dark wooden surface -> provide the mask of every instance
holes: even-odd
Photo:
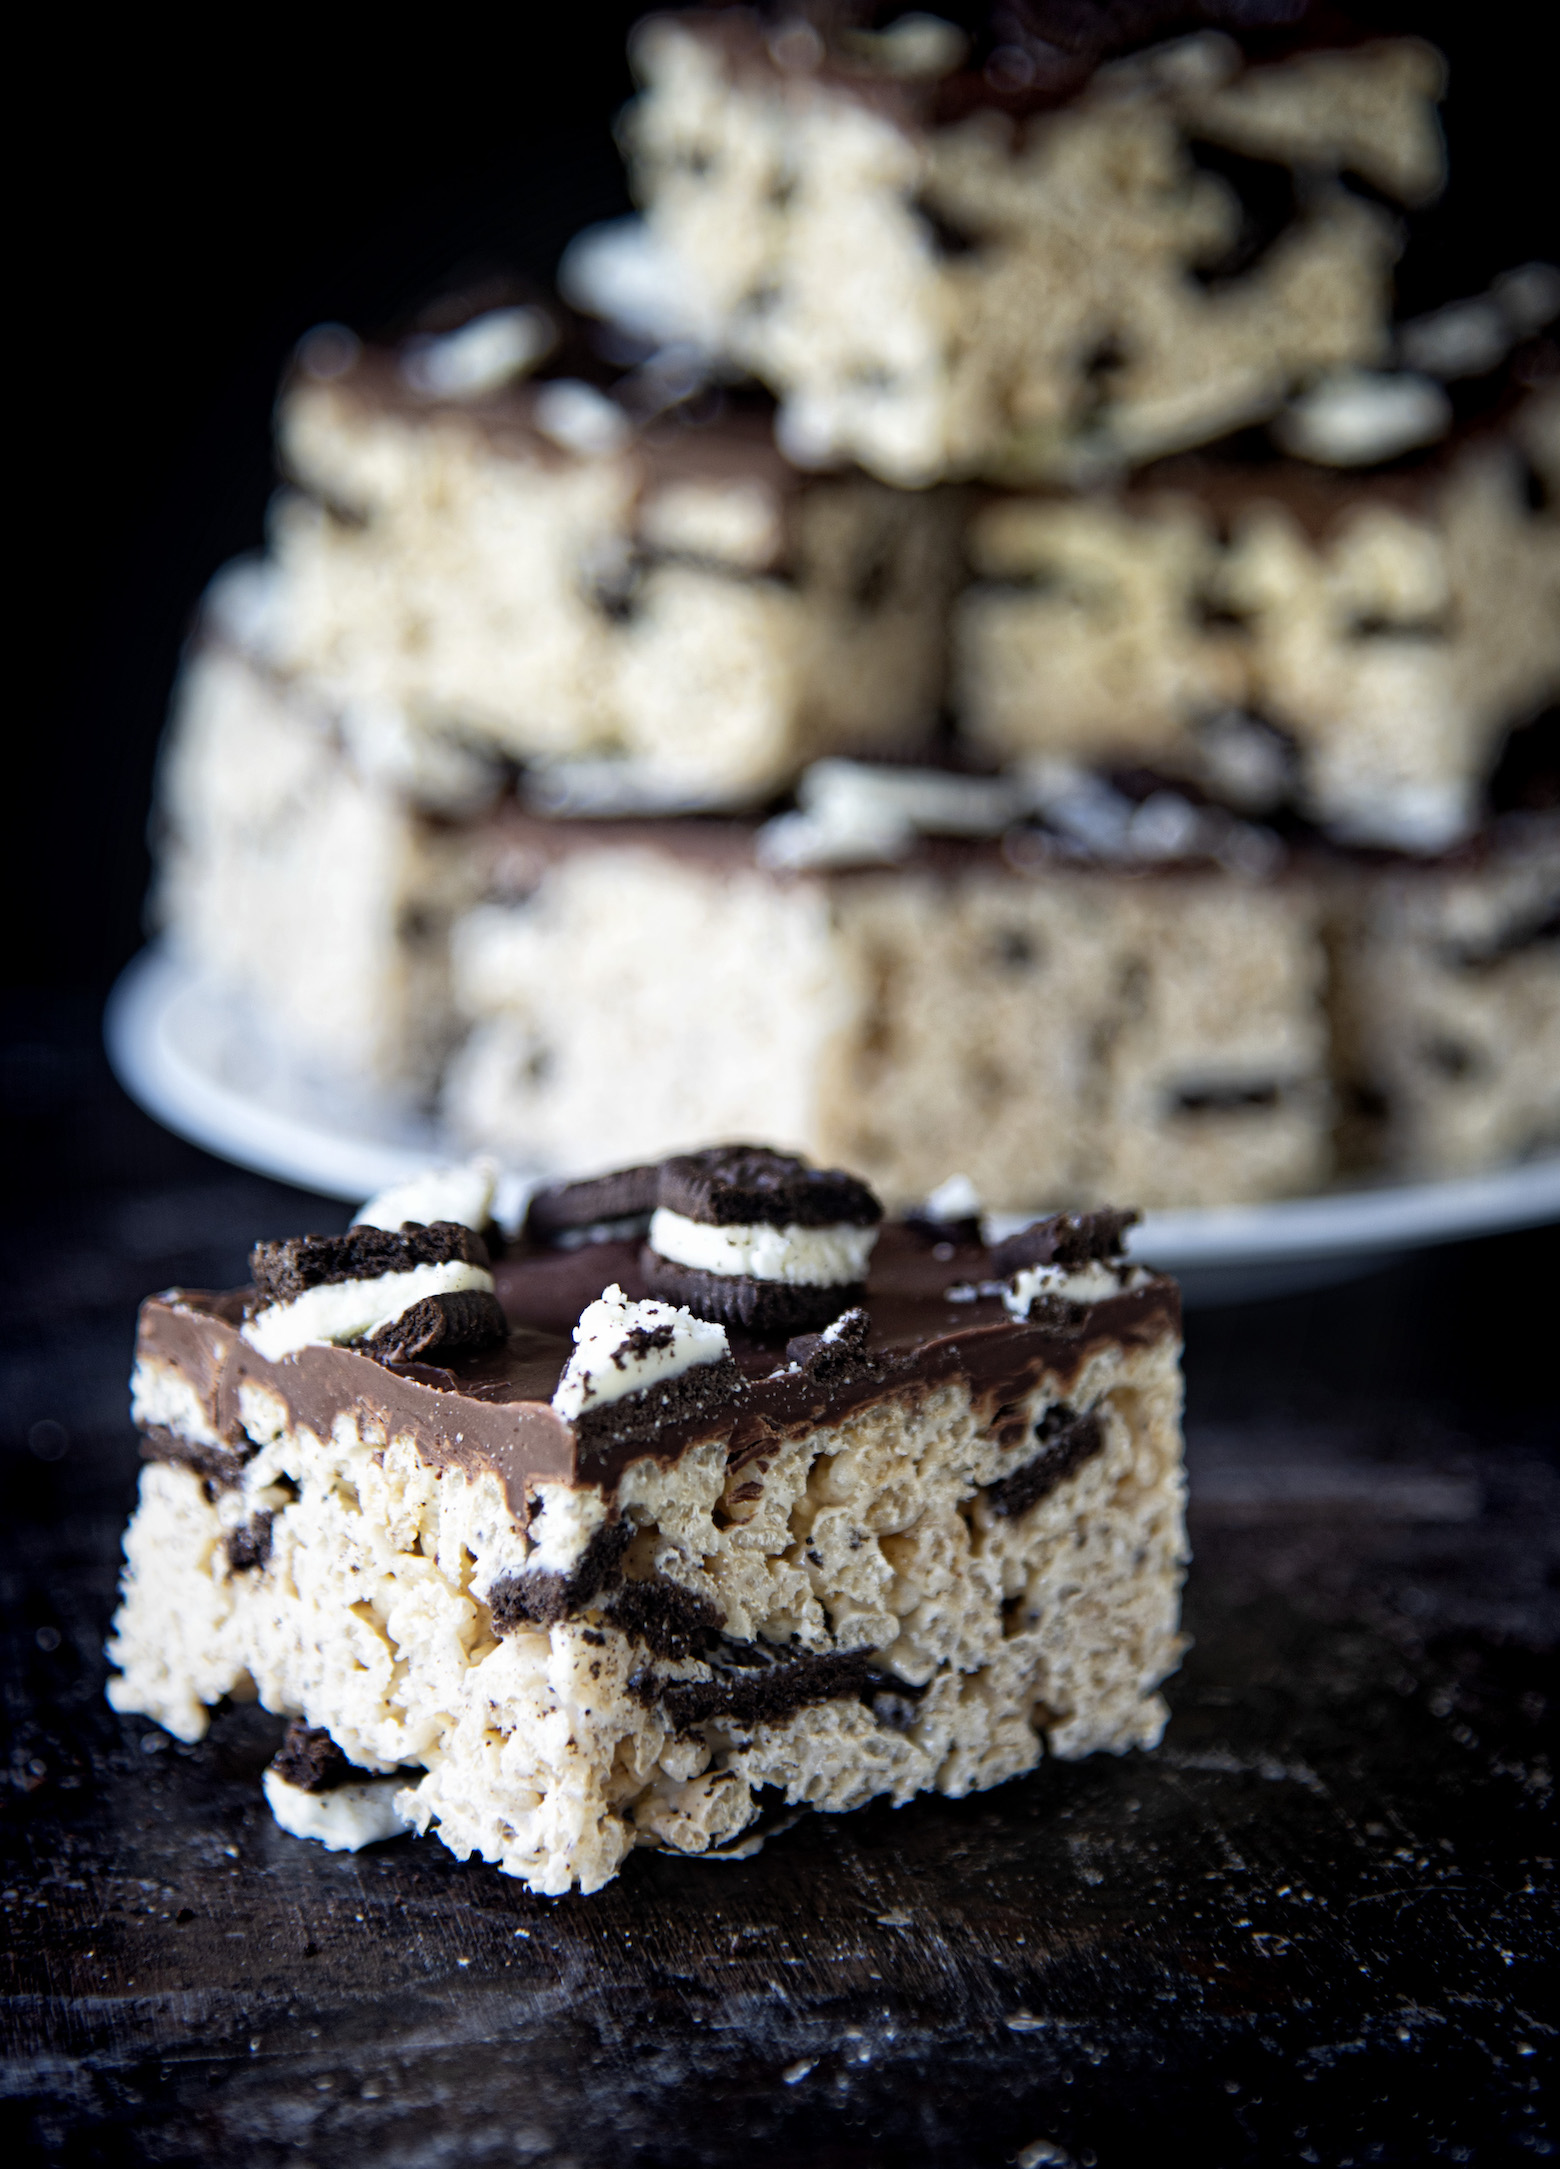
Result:
[[[18,1020],[2,1073],[12,1141],[3,1383],[5,1688],[11,1739],[5,1827],[7,2160],[427,2165],[1004,2164],[1529,2162],[1548,2155],[1555,1941],[1550,1763],[1560,1572],[1552,1231],[1420,1257],[1345,1290],[1193,1317],[1188,1353],[1195,1559],[1185,1606],[1195,1645],[1170,1690],[1175,1719],[1158,1754],[1052,1766],[988,1796],[796,1822],[751,1862],[704,1866],[641,1855],[597,1897],[543,1900],[428,1840],[335,1857],[274,1830],[255,1783],[279,1728],[259,1711],[230,1711],[193,1750],[105,1708],[101,1650],[136,1463],[123,1395],[135,1299],[159,1283],[234,1281],[251,1237],[342,1223],[343,1211],[224,1167],[160,1135],[104,1078],[88,1014],[42,1002]]]

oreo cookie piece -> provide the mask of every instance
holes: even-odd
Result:
[[[351,1763],[327,1730],[309,1726],[299,1718],[289,1722],[284,1742],[269,1766],[284,1783],[308,1793],[324,1793],[367,1775]]]
[[[543,1188],[531,1198],[523,1229],[528,1238],[551,1247],[567,1247],[599,1240],[625,1240],[644,1233],[656,1204],[661,1167],[657,1164],[626,1168],[593,1179]]]
[[[411,1223],[394,1232],[358,1223],[339,1236],[307,1235],[255,1244],[250,1255],[250,1274],[261,1304],[287,1303],[316,1287],[380,1279],[383,1275],[408,1272],[419,1266],[460,1263],[486,1269],[491,1261],[482,1237],[462,1223],[440,1221],[428,1226]]]
[[[661,1165],[655,1204],[688,1220],[716,1226],[759,1225],[779,1227],[876,1226],[883,1217],[883,1208],[866,1183],[844,1171],[815,1169],[796,1156],[753,1145],[731,1144],[671,1158]]]
[[[443,1363],[501,1345],[508,1335],[507,1319],[495,1295],[479,1289],[438,1293],[419,1300],[386,1325],[357,1344],[360,1351],[386,1363]]]
[[[993,1247],[991,1254],[995,1277],[1007,1277],[1029,1266],[1055,1266],[1072,1272],[1092,1263],[1116,1263],[1124,1257],[1125,1232],[1142,1218],[1137,1210],[1103,1210],[1073,1214],[1060,1213],[1041,1218]]]
[[[845,1309],[863,1302],[865,1283],[824,1285],[717,1272],[681,1264],[662,1255],[647,1243],[640,1253],[640,1270],[649,1292],[694,1312],[697,1316],[741,1329],[760,1338],[790,1337],[826,1327]]]

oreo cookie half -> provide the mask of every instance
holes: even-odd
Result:
[[[596,1240],[625,1240],[644,1233],[658,1199],[660,1164],[627,1168],[588,1180],[552,1186],[536,1192],[529,1203],[523,1232],[533,1240],[550,1247],[568,1247]]]
[[[709,1319],[766,1339],[818,1331],[864,1300],[865,1284],[820,1286],[800,1282],[762,1279],[747,1275],[718,1273],[676,1263],[646,1245],[640,1255],[640,1270],[650,1293]]]
[[[798,1157],[751,1145],[733,1144],[670,1158],[660,1168],[656,1204],[687,1219],[710,1225],[764,1225],[780,1227],[875,1226],[883,1217],[883,1208],[866,1183],[842,1170],[816,1170]]]

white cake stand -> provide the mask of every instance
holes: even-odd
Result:
[[[115,1073],[129,1094],[164,1125],[224,1159],[330,1196],[355,1202],[457,1150],[426,1111],[357,1089],[300,1065],[271,1044],[238,1003],[215,991],[163,947],[154,944],[128,965],[108,1000],[104,1036]],[[1386,1185],[1260,1205],[1150,1213],[1132,1236],[1132,1254],[1178,1275],[1189,1304],[1234,1302],[1332,1284],[1361,1275],[1412,1248],[1560,1220],[1560,1156],[1485,1175],[1435,1183]],[[516,1187],[538,1170],[516,1167]]]

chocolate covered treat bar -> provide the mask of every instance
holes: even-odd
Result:
[[[446,1220],[256,1246],[254,1286],[225,1296],[172,1289],[143,1305],[133,1391],[147,1462],[130,1531],[110,1700],[196,1741],[223,1695],[254,1695],[293,1723],[264,1788],[282,1827],[345,1848],[414,1827],[547,1893],[601,1887],[638,1843],[694,1854],[732,1848],[770,1801],[837,1810],[934,1789],[957,1797],[1061,1757],[1154,1744],[1166,1715],[1156,1687],[1176,1663],[1183,1535],[1176,1288],[1121,1258],[1122,1214],[1040,1221],[994,1254],[963,1234],[878,1221],[859,1182],[738,1146],[654,1170],[649,1239],[524,1249],[489,1268],[474,1231]],[[554,1191],[554,1227],[589,1228],[600,1202]],[[429,1303],[447,1320],[442,1339],[422,1347],[406,1317]],[[679,1302],[650,1293],[665,1264],[683,1265]],[[764,1289],[761,1320],[748,1324],[738,1281]]]
[[[1341,1072],[1379,1127],[1387,1163],[1396,1174],[1431,1178],[1463,1175],[1560,1148],[1560,816],[1508,816],[1490,835],[1443,865],[1381,869],[1371,880],[1344,877],[1344,928],[1337,947],[1339,1058]]]
[[[982,578],[963,597],[956,616],[956,699],[963,730],[989,754],[1005,761],[1052,757],[1090,764],[1139,762],[1198,778],[1217,795],[1259,809],[1288,798],[1340,839],[1436,853],[1475,829],[1502,735],[1560,692],[1560,524],[1548,480],[1560,390],[1535,391],[1509,417],[1381,474],[1346,474],[1315,465],[1188,455],[1145,470],[1121,491],[1084,497],[1014,497],[990,503],[973,520],[970,551]]]
[[[452,916],[477,900],[486,886],[479,828],[451,818],[478,809],[496,785],[490,766],[452,741],[410,730],[391,712],[342,713],[309,684],[281,676],[244,643],[264,576],[240,567],[210,597],[202,628],[184,666],[158,774],[158,868],[150,915],[217,994],[240,997],[278,1045],[324,1071],[392,1089],[424,1093],[438,1076],[453,1033],[447,939]]]
[[[1242,47],[1222,31],[1203,32],[1124,55],[1122,47],[1196,18],[1186,7],[1115,10],[1036,6],[998,12],[972,51],[950,26],[911,15],[882,33],[772,21],[737,8],[650,18],[631,48],[644,91],[624,122],[632,178],[656,255],[663,326],[735,359],[780,396],[782,446],[804,465],[851,459],[900,486],[956,475],[1069,478],[1197,444],[1274,413],[1295,385],[1328,370],[1386,359],[1389,272],[1400,240],[1382,197],[1407,206],[1433,198],[1442,181],[1439,56],[1415,40],[1327,44],[1302,23]],[[574,291],[613,307],[623,242],[613,233],[574,256]]]
[[[1036,828],[990,838],[915,838],[892,865],[861,864],[866,815],[914,786],[953,797],[952,818],[993,788],[987,780],[857,774],[863,829],[840,840],[847,865],[786,863],[805,815],[768,823],[515,823],[495,864],[504,894],[463,918],[453,935],[458,1006],[475,1027],[453,1066],[445,1103],[460,1136],[504,1156],[569,1167],[596,1155],[639,1160],[746,1125],[816,1158],[859,1166],[895,1206],[909,1206],[961,1168],[990,1206],[1020,1210],[1129,1194],[1150,1205],[1242,1201],[1311,1189],[1330,1171],[1330,1105],[1320,901],[1312,884],[1280,867],[1119,860],[1108,866],[1067,858]],[[1162,850],[1195,850],[1196,815],[1185,802],[1163,793],[1130,813],[1122,841],[1163,824]],[[1072,814],[1108,814],[1111,794],[1095,791]]]
[[[492,313],[437,341],[365,351],[326,331],[305,342],[279,412],[282,459],[302,492],[279,502],[272,524],[278,583],[269,635],[276,665],[311,676],[340,704],[392,707],[411,722],[555,772],[547,786],[558,801],[604,796],[649,805],[745,805],[783,789],[822,752],[916,748],[933,728],[943,688],[947,610],[957,566],[956,498],[947,492],[906,498],[860,476],[807,479],[775,451],[767,413],[729,408],[697,422],[687,404],[634,418],[631,384],[621,400],[579,379],[457,383],[439,355],[480,333]]]

